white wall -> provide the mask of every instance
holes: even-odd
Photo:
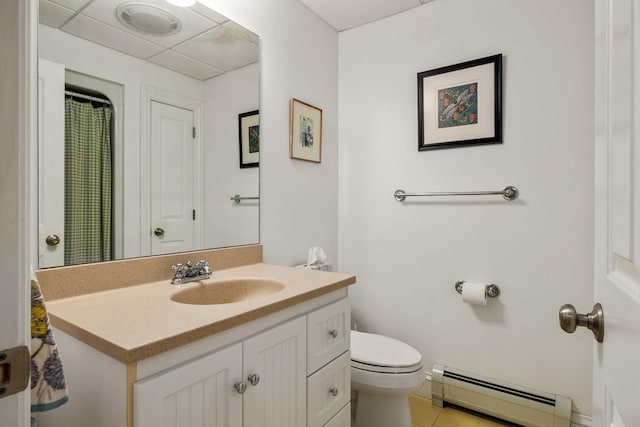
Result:
[[[591,333],[583,329],[569,336],[558,327],[558,308],[567,301],[588,312],[592,306],[593,190],[593,2],[541,0],[438,0],[404,13],[340,34],[340,205],[339,226],[341,270],[356,273],[359,282],[351,290],[354,314],[372,331],[398,337],[421,350],[426,371],[436,362],[573,398],[575,412],[591,413]],[[496,54],[503,53],[504,101],[503,144],[422,152],[417,152],[417,72]],[[421,192],[501,189],[509,184],[519,188],[521,196],[515,203],[496,198],[427,199],[400,204],[393,199],[395,189]],[[499,285],[503,293],[485,307],[465,305],[453,287],[457,280],[492,282]]]
[[[237,204],[229,199],[236,194],[246,197],[259,197],[259,168],[240,168],[238,114],[258,110],[260,105],[259,100],[259,87],[260,65],[259,62],[205,81],[204,95],[206,100],[204,116],[204,205],[205,231],[204,248],[225,247],[259,242],[259,201],[243,201]]]
[[[287,265],[298,264],[306,260],[308,247],[321,245],[334,263],[338,258],[337,228],[338,214],[338,99],[337,62],[338,34],[297,0],[199,0],[260,36],[261,44],[261,96],[260,100],[261,122],[260,173],[261,177],[260,240],[264,247],[265,262]],[[289,159],[289,101],[294,97],[323,109],[322,163],[318,164]]]

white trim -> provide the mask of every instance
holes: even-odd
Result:
[[[592,422],[592,417],[590,416],[574,412],[572,412],[571,419],[571,427],[590,427],[593,425]]]
[[[196,136],[194,140],[194,157],[199,160],[194,163],[194,208],[197,214],[194,226],[194,248],[201,248],[203,239],[203,201],[204,197],[203,182],[203,157],[202,128],[204,107],[202,102],[194,99],[174,94],[155,88],[147,86],[141,86],[141,123],[140,130],[141,134],[140,143],[140,187],[141,191],[140,206],[140,256],[151,255],[150,231],[151,227],[150,221],[151,203],[149,195],[151,190],[150,175],[150,160],[151,152],[150,148],[151,126],[151,102],[155,101],[193,111],[194,117],[194,126],[196,130]]]
[[[572,412],[571,416],[570,425],[572,427],[592,427],[592,417],[588,415],[582,414],[576,412]],[[432,399],[432,383],[431,385],[432,376],[430,372],[425,372],[425,380],[421,388],[415,394],[421,397],[428,399]]]

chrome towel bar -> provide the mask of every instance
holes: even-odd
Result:
[[[259,200],[259,197],[243,197],[238,194],[236,194],[229,199],[233,201],[237,204],[238,204],[243,200]]]
[[[402,202],[408,197],[414,197],[451,196],[468,196],[491,195],[502,195],[507,201],[511,201],[517,199],[519,195],[519,192],[517,188],[512,186],[506,186],[503,190],[497,191],[481,191],[459,192],[440,192],[418,193],[407,193],[403,190],[396,190],[394,194],[395,201]]]

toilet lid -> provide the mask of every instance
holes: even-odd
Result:
[[[352,366],[368,370],[379,372],[412,372],[421,368],[421,354],[415,349],[409,345],[401,341],[385,336],[355,331],[351,331],[351,354]]]

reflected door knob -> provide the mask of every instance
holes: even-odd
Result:
[[[561,328],[568,333],[572,333],[580,326],[586,327],[592,331],[597,342],[603,342],[604,334],[604,319],[603,310],[601,304],[597,303],[593,307],[592,312],[585,314],[578,314],[574,306],[570,304],[564,304],[559,311],[559,319]]]
[[[154,235],[159,237],[164,235],[165,232],[164,229],[157,227],[159,228],[155,228],[154,233]]]
[[[61,240],[58,235],[54,234],[53,234],[46,237],[45,241],[48,246],[57,246],[60,242]]]

